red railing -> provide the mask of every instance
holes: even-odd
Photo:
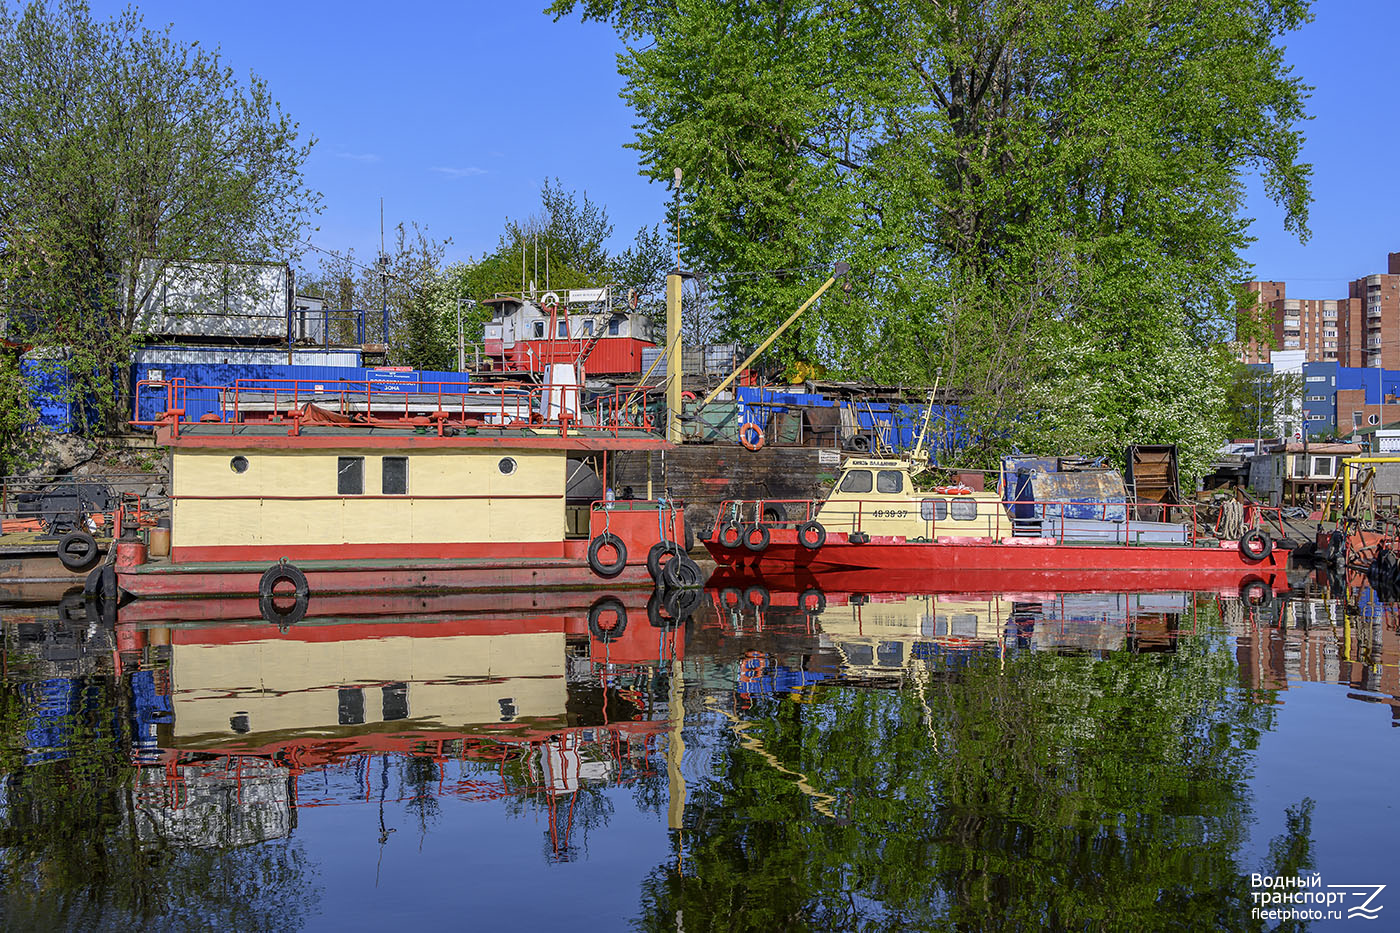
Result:
[[[1040,523],[1038,536],[1061,543],[1068,541],[1100,541],[1075,534],[1074,521],[1119,521],[1109,518],[1110,510],[1123,515],[1121,532],[1115,529],[1112,544],[1141,545],[1143,535],[1165,530],[1142,526],[1163,523],[1183,526],[1184,538],[1178,542],[1154,542],[1160,544],[1198,545],[1202,529],[1209,529],[1212,537],[1220,538],[1221,518],[1208,518],[1198,504],[1128,503],[1093,503],[1062,501],[1009,501],[933,493],[916,499],[842,499],[825,501],[786,499],[725,500],[720,506],[710,536],[715,541],[722,527],[733,523],[741,528],[758,523],[773,528],[792,528],[817,518],[826,530],[848,533],[863,531],[865,522],[908,521],[916,516],[924,525],[924,539],[934,541],[942,522],[944,535],[969,536],[969,522],[976,522],[993,537],[1012,537],[1017,523],[1007,510],[1013,506],[1037,506],[1041,517],[1021,523]],[[1271,527],[1281,539],[1285,534],[1281,508],[1249,504],[1244,509],[1245,529]],[[979,508],[976,518],[959,520],[951,516],[954,502],[975,502]],[[1098,518],[1085,518],[1083,511],[1095,507]],[[1073,519],[1065,515],[1071,505],[1078,513]],[[1044,535],[1047,522],[1055,534]],[[983,511],[994,504],[998,507],[995,513]],[[936,503],[944,503],[942,519]],[[819,510],[832,509],[818,518]],[[1134,540],[1134,521],[1139,532]],[[925,509],[934,513],[932,517],[924,515]]]
[[[577,384],[542,385],[521,383],[475,384],[439,381],[397,384],[390,390],[371,382],[301,379],[240,379],[229,385],[191,385],[183,377],[165,381],[141,380],[136,385],[132,426],[169,426],[178,437],[181,427],[194,424],[238,426],[253,423],[287,423],[295,436],[304,423],[339,424],[349,427],[431,428],[441,436],[462,428],[495,430],[527,427],[557,429],[561,434],[580,429],[616,434],[625,430],[653,430],[642,391],[635,387],[616,387],[609,391],[592,392]],[[196,419],[189,417],[191,398],[198,399],[205,394],[200,406],[211,409]],[[318,420],[309,405],[335,416],[335,421]]]

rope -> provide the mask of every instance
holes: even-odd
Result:
[[[1221,539],[1228,540],[1236,540],[1242,538],[1248,530],[1245,522],[1243,505],[1231,497],[1222,502],[1220,518],[1218,524],[1218,534]]]

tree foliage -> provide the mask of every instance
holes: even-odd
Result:
[[[994,448],[1041,441],[1056,399],[1085,387],[1082,380],[1146,365],[1168,349],[1206,379],[1206,404],[1191,412],[1198,385],[1155,379],[1143,411],[1143,382],[1094,390],[1124,430],[1077,432],[1063,441],[1121,455],[1121,442],[1185,436],[1182,415],[1202,424],[1188,442],[1214,446],[1223,414],[1212,399],[1225,369],[1217,345],[1233,336],[1248,220],[1241,215],[1243,177],[1256,171],[1293,232],[1306,236],[1310,167],[1299,162],[1306,87],[1285,66],[1279,38],[1308,19],[1307,0],[1138,0],[1109,4],[1054,0],[884,0],[756,0],[732,5],[689,0],[555,0],[548,12],[611,22],[629,46],[619,58],[625,96],[639,117],[636,141],[643,175],[662,182],[683,169],[680,225],[687,262],[695,268],[744,271],[801,269],[845,257],[854,267],[851,292],[835,292],[778,352],[817,358],[852,377],[941,383],[973,400],[971,429]],[[717,287],[733,335],[763,335],[821,279],[821,272],[723,278]],[[1074,368],[1062,364],[1067,347],[1078,357]]]
[[[48,358],[67,368],[70,387],[95,403],[98,420],[110,426],[125,415],[123,372],[136,336],[138,310],[170,260],[277,260],[287,255],[316,197],[305,185],[300,171],[311,147],[256,75],[240,80],[215,49],[175,40],[168,29],[153,32],[131,8],[106,21],[95,19],[84,0],[35,1],[21,9],[0,3],[0,270],[11,339],[49,348]],[[150,275],[129,274],[139,261]]]

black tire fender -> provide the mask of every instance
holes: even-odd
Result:
[[[607,578],[614,577],[621,573],[627,562],[627,549],[625,544],[618,536],[611,533],[606,532],[592,539],[587,554],[588,564],[593,571],[600,576]],[[599,554],[605,546],[613,548],[616,554],[616,560],[605,564]]]
[[[762,509],[762,520],[771,524],[780,524],[787,521],[787,511],[781,503],[773,502],[764,502]]]
[[[733,549],[739,547],[742,542],[742,534],[737,524],[730,522],[722,526],[718,532],[718,540],[721,545],[726,548]]]
[[[95,567],[101,559],[102,555],[93,536],[85,530],[77,529],[62,536],[57,546],[57,557],[65,568],[73,572],[83,572]]]
[[[803,547],[814,551],[819,549],[826,543],[827,533],[823,526],[814,519],[805,522],[798,526],[797,531],[798,541]]]
[[[1273,550],[1273,542],[1261,529],[1252,529],[1240,538],[1238,546],[1241,555],[1247,560],[1253,562],[1259,562],[1268,558]]]
[[[1254,577],[1245,580],[1240,587],[1239,594],[1242,601],[1246,604],[1253,607],[1263,607],[1269,605],[1272,600],[1273,592],[1268,583],[1261,579]]]
[[[742,537],[744,546],[749,550],[756,553],[761,552],[767,548],[770,542],[770,532],[766,525],[756,523],[745,527]],[[757,540],[754,539],[757,534]]]
[[[306,614],[309,604],[309,587],[304,573],[292,564],[283,561],[269,567],[260,578],[258,592],[260,613],[265,620],[283,627],[299,622]],[[275,586],[283,581],[292,583],[294,590],[294,600],[292,606],[285,609],[276,605]]]
[[[663,564],[661,570],[662,582],[667,588],[676,589],[686,589],[702,587],[705,581],[703,572],[698,564],[685,555],[681,554]]]
[[[590,634],[596,640],[606,643],[613,641],[625,632],[628,621],[628,613],[622,601],[614,596],[604,596],[594,602],[588,611],[588,626]],[[604,626],[604,616],[610,613],[615,617],[611,625]]]
[[[672,557],[677,556],[680,552],[679,546],[672,542],[663,541],[652,546],[647,555],[646,564],[649,573],[654,581],[660,581],[663,564]]]

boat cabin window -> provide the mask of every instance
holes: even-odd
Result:
[[[872,489],[872,475],[870,470],[851,470],[846,473],[841,482],[840,491],[848,493],[869,493]]]
[[[558,337],[563,338],[568,337],[568,329],[567,331],[568,324],[567,320],[561,320],[557,322]]]
[[[338,495],[363,495],[364,457],[338,457]]]
[[[950,513],[953,520],[960,521],[976,520],[978,511],[976,500],[963,498],[951,500]]]
[[[408,462],[406,457],[384,457],[382,463],[382,494],[389,495],[407,495],[407,484]]]
[[[534,337],[543,339],[545,331],[545,322],[541,320],[536,320],[533,325]]]
[[[614,318],[608,322],[608,334],[611,336],[615,336],[619,334],[620,330],[620,319]]]
[[[585,320],[582,324],[582,335],[587,336],[592,336],[594,332],[594,322],[591,320]]]
[[[947,519],[948,510],[946,500],[938,499],[924,499],[921,503],[921,520],[926,521],[943,521]]]
[[[241,474],[247,471],[249,463],[246,457],[240,455],[232,458],[230,462],[230,467],[233,472]]]
[[[879,470],[876,479],[876,492],[884,494],[896,494],[903,491],[902,472],[895,470]]]

